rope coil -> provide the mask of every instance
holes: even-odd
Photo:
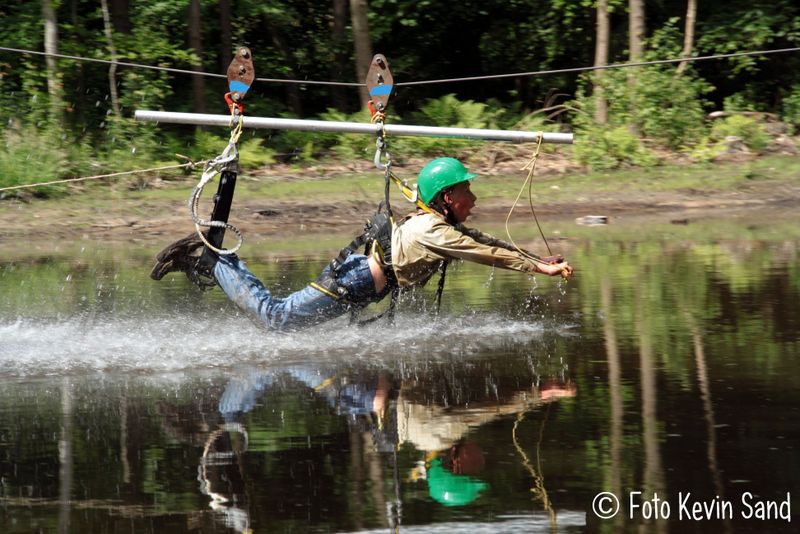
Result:
[[[520,253],[533,261],[540,263],[545,263],[538,257],[518,247],[511,236],[509,228],[509,222],[513,212],[517,205],[527,185],[528,189],[529,203],[531,212],[540,234],[546,246],[549,255],[552,256],[552,252],[536,215],[532,200],[532,179],[535,173],[536,164],[539,156],[543,139],[543,132],[539,132],[537,144],[534,153],[531,158],[522,169],[528,171],[527,175],[520,190],[509,211],[505,221],[505,230],[510,243]]]
[[[233,254],[239,250],[245,241],[242,232],[236,227],[226,222],[202,219],[197,214],[200,197],[204,188],[214,177],[231,168],[236,168],[239,155],[237,144],[243,130],[243,116],[240,112],[240,108],[232,105],[231,110],[232,114],[231,123],[232,127],[231,136],[228,144],[221,154],[212,160],[207,162],[200,179],[193,191],[189,201],[190,214],[195,226],[198,236],[207,248],[220,255],[228,255]],[[228,229],[237,236],[237,244],[229,249],[222,249],[211,244],[203,233],[202,228],[213,228],[211,227]]]

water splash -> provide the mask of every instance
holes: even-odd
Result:
[[[393,362],[399,355],[431,359],[454,355],[467,357],[485,349],[502,348],[540,338],[545,329],[542,323],[510,318],[491,313],[477,313],[462,317],[398,316],[394,328],[382,320],[362,328],[348,327],[345,317],[310,330],[293,333],[277,333],[264,330],[242,316],[187,315],[116,316],[89,314],[72,316],[65,319],[22,319],[0,322],[0,337],[5,341],[0,348],[0,377],[42,376],[91,372],[131,372],[156,373],[198,369],[226,368],[247,363],[326,361]]]

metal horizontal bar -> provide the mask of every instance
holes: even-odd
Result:
[[[537,141],[540,133],[543,137],[542,143],[573,144],[573,134],[562,133],[462,128],[456,128],[386,124],[385,129],[387,135],[400,136],[421,136],[469,139],[518,143]],[[245,116],[244,128],[291,130],[319,132],[369,134],[377,135],[381,126],[371,123],[365,123],[258,117]],[[139,121],[212,126],[229,126],[231,117],[227,115],[220,115],[139,110],[135,111],[135,119]]]

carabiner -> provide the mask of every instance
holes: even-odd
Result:
[[[381,170],[386,170],[390,169],[391,165],[391,156],[386,148],[386,144],[384,138],[379,135],[376,140],[376,150],[374,159],[374,163],[377,168]],[[381,161],[384,154],[386,159],[386,163],[382,163]]]

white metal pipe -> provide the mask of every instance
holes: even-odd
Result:
[[[527,142],[536,142],[541,132],[460,128],[435,127],[425,126],[386,124],[385,128],[386,134],[392,136],[424,136],[450,138],[457,138],[518,143]],[[350,133],[378,135],[381,126],[371,123],[365,123],[258,117],[244,116],[244,128],[312,131],[317,132]],[[230,126],[230,115],[221,115],[169,112],[146,110],[136,110],[135,119],[139,121],[212,126]],[[543,143],[573,144],[573,134],[565,133],[543,132]]]

